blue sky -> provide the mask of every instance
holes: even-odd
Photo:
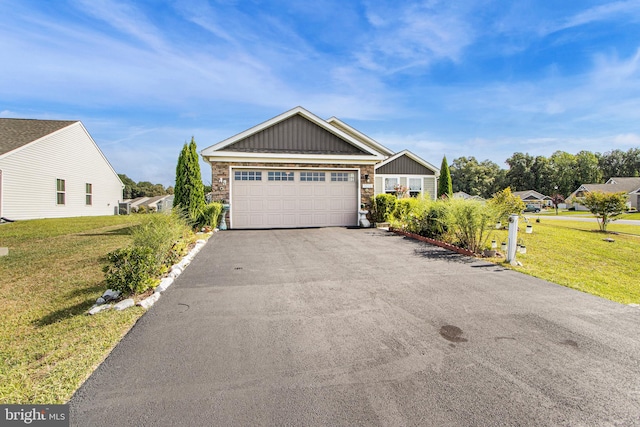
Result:
[[[176,161],[183,143],[194,136],[200,150],[299,105],[323,118],[338,117],[393,150],[409,149],[438,167],[444,154],[450,161],[463,155],[492,160],[505,168],[504,160],[516,151],[548,156],[557,150],[603,152],[640,146],[640,1],[539,0],[399,1],[356,1],[340,0],[290,1],[178,0],[174,1],[56,0],[0,0],[0,117],[81,120],[116,169],[134,179],[173,185]],[[203,178],[208,183],[210,171],[203,163]]]

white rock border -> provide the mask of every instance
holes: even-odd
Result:
[[[97,299],[95,304],[87,311],[87,315],[94,315],[100,312],[112,309],[120,311],[133,306],[139,306],[147,310],[153,306],[159,299],[162,294],[186,268],[201,249],[207,244],[208,240],[202,239],[198,239],[194,247],[178,263],[171,266],[169,274],[161,279],[160,284],[157,285],[152,295],[136,303],[132,297],[121,301],[116,304],[109,303],[110,301],[117,300],[121,293],[110,289],[104,292],[102,296]]]

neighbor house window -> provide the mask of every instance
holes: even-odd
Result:
[[[355,180],[355,173],[349,172],[332,172],[331,175],[331,181],[345,181],[354,182]]]
[[[294,172],[269,171],[268,174],[268,180],[271,181],[294,181]]]
[[[262,176],[261,172],[257,171],[235,171],[234,176],[234,180],[239,181],[260,181],[262,180]]]
[[[300,181],[306,182],[315,181],[325,181],[325,173],[323,172],[301,172],[300,175]]]
[[[57,204],[60,205],[65,205],[65,195],[66,189],[65,180],[61,179],[57,179],[56,181],[57,193]]]
[[[86,199],[85,202],[86,205],[92,205],[92,184],[90,183],[86,183],[85,186]]]

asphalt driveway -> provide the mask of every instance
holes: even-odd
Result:
[[[640,309],[621,305],[379,230],[328,228],[296,230],[229,231],[216,234],[185,272],[120,343],[71,400],[71,423],[78,426],[259,425],[462,425],[599,425],[631,425],[640,423]]]

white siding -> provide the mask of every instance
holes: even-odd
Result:
[[[78,122],[0,157],[0,170],[2,170],[2,198],[0,215],[15,220],[42,218],[113,215],[114,209],[122,199],[122,184],[115,172],[81,123]],[[56,205],[56,179],[64,179],[66,186],[66,205]],[[92,183],[92,205],[86,205],[85,183]]]
[[[374,191],[375,195],[381,194],[385,192],[384,185],[384,178],[389,177],[398,178],[401,185],[407,186],[408,178],[417,178],[422,177],[423,181],[423,194],[428,194],[430,198],[435,200],[437,191],[436,177],[432,175],[421,175],[423,176],[416,175],[396,175],[380,174],[376,174],[374,181],[375,185]]]

